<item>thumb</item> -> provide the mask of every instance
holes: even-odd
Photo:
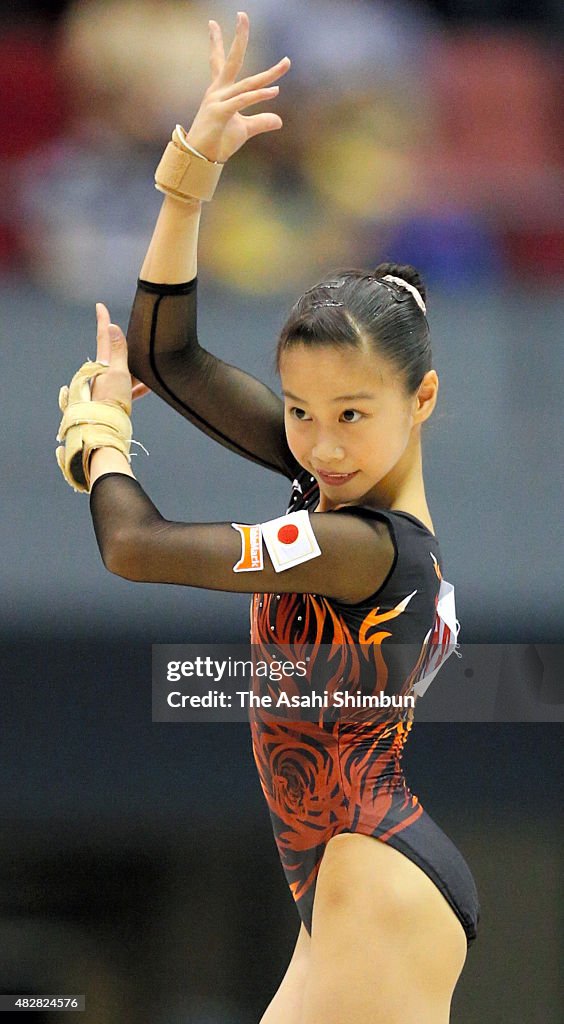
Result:
[[[261,113],[254,115],[249,115],[245,116],[248,137],[250,138],[262,133],[278,130],[283,127],[282,119],[279,115],[272,113]]]
[[[108,331],[110,339],[112,345],[118,345],[123,342],[125,344],[125,338],[123,332],[119,326],[115,324],[110,323],[108,327]]]
[[[118,325],[111,323],[108,326],[108,334],[111,346],[111,364],[114,369],[121,370],[128,370],[128,357],[126,340],[123,332]]]

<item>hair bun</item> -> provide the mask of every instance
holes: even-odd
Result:
[[[426,302],[426,287],[417,269],[411,265],[401,265],[389,262],[385,262],[378,265],[373,272],[373,276],[380,279],[389,274],[400,278],[413,285],[420,293],[425,304]]]

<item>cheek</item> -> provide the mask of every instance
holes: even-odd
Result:
[[[389,415],[380,417],[371,422],[370,428],[355,436],[354,447],[359,456],[364,456],[364,460],[378,467],[385,466],[396,461],[402,453],[409,438],[409,419],[397,413],[393,416]]]
[[[290,449],[294,454],[303,448],[303,437],[301,432],[296,427],[296,421],[292,418],[288,416],[285,416],[285,430],[287,442]]]
[[[399,400],[396,398],[389,401],[384,419],[388,426],[391,437],[399,441],[404,439],[409,432],[411,421],[411,407],[407,402]]]

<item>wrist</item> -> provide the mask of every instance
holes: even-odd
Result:
[[[62,443],[55,451],[56,461],[67,482],[76,491],[88,491],[90,487],[90,460],[96,452],[98,466],[105,448],[111,449],[112,468],[133,475],[129,467],[130,446],[133,442],[130,414],[131,399],[103,399],[93,400],[92,395],[98,377],[108,371],[108,364],[97,361],[87,360],[74,375],[69,385],[62,386],[59,393],[59,407],[63,413],[56,439]],[[98,449],[102,450],[102,455],[98,456]]]
[[[191,132],[187,132],[181,125],[177,124],[172,138],[176,138],[180,144],[196,156],[204,160],[209,163],[222,166],[210,153],[210,146],[203,140],[198,139],[198,135]]]
[[[127,459],[121,452],[114,448],[110,447],[101,447],[96,449],[90,454],[89,465],[90,489],[98,477],[107,472],[119,472],[134,477],[134,475]]]
[[[223,164],[210,160],[201,153],[195,153],[192,147],[183,141],[185,134],[181,126],[176,126],[172,134],[172,139],[167,146],[155,173],[155,186],[159,190],[191,205],[197,200],[211,201],[223,169]]]

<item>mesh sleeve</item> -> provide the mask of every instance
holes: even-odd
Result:
[[[235,573],[233,567],[241,557],[241,536],[229,523],[183,523],[168,521],[161,515],[136,479],[126,474],[111,472],[97,478],[90,492],[90,506],[97,542],[105,565],[113,573],[138,582],[167,583],[234,592],[316,593],[351,603],[360,602],[377,590],[388,574],[394,559],[394,547],[386,526],[338,511],[312,515],[310,520],[322,554],[282,572],[276,572],[265,549],[263,569]]]
[[[229,449],[261,465],[293,479],[300,468],[289,450],[285,436],[283,401],[265,385],[250,375],[216,357],[199,345],[197,334],[197,278],[187,284],[161,285],[139,281],[130,319],[127,337],[130,372],[202,431]]]

